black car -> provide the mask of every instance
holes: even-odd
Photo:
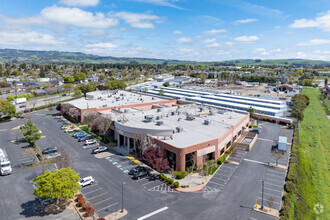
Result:
[[[260,132],[260,130],[258,129],[254,129],[252,130],[249,131],[252,132],[259,134]]]
[[[87,140],[93,139],[96,137],[94,136],[84,136],[86,137],[82,137],[78,138],[78,142],[83,142]]]
[[[133,179],[140,179],[149,175],[147,171],[141,171],[139,172],[138,172],[133,175]]]
[[[142,171],[146,171],[146,169],[144,167],[138,166],[134,168],[128,172],[129,175],[133,175],[137,173]]]
[[[57,147],[52,146],[50,147],[49,147],[43,150],[42,153],[45,154],[49,154],[57,152]]]

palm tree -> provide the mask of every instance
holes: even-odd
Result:
[[[255,111],[254,107],[253,109],[252,106],[246,111],[250,113],[250,117],[252,117],[252,115]]]

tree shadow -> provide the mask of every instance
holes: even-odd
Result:
[[[40,199],[36,198],[35,199],[21,204],[21,207],[23,210],[20,214],[28,218],[29,217],[41,217],[49,215],[48,213],[44,212],[44,206],[41,201]]]

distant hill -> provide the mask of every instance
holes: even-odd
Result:
[[[211,62],[201,62],[191,61],[171,60],[158,59],[146,58],[133,58],[121,57],[101,56],[76,52],[43,51],[22,50],[10,49],[0,49],[0,63],[10,62],[17,63],[42,63],[47,64],[51,63],[72,64],[91,64],[110,63],[133,64],[165,64],[163,63],[172,64],[199,65],[230,65],[235,64],[236,66],[263,65],[281,65],[279,66],[295,65],[299,66],[330,65],[329,61],[308,60],[300,59],[267,60],[240,59],[227,61]]]

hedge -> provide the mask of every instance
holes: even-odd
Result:
[[[178,188],[179,186],[179,182],[175,181],[177,182],[173,182],[173,186],[174,188]]]
[[[163,174],[160,174],[159,177],[166,182],[171,185],[173,185],[171,184],[175,181],[174,180],[168,177]]]
[[[176,171],[174,172],[175,174],[176,179],[181,179],[185,178],[188,173],[187,171]]]

